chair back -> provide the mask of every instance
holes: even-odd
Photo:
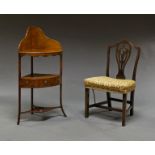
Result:
[[[125,70],[125,68],[131,56],[131,54],[133,51],[134,48],[136,52],[136,58],[134,64],[133,72],[132,77],[133,80],[136,80],[136,75],[137,67],[140,55],[141,50],[139,46],[134,45],[133,43],[128,41],[129,40],[123,40],[113,45],[111,45],[108,47],[107,56],[107,63],[106,76],[110,76],[109,73],[110,68],[110,64],[111,50],[114,49],[115,51],[115,56],[118,68],[118,72],[116,76],[117,79],[125,79],[126,77],[124,72]]]

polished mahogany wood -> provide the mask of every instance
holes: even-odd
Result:
[[[122,109],[122,126],[125,126],[126,122],[126,108],[127,98],[127,94],[123,94],[123,98]]]
[[[89,117],[89,89],[87,88],[85,88],[85,116],[86,118]]]
[[[63,50],[59,42],[46,36],[41,28],[34,26],[29,26],[26,32],[26,34],[24,38],[23,38],[19,44],[18,48],[19,52],[23,57],[23,55],[38,56],[42,56],[55,55],[59,55],[57,54],[62,53]]]
[[[116,52],[116,58],[118,66],[118,72],[116,76],[116,78],[122,79],[126,79],[125,78],[124,70],[127,63],[130,57],[131,53],[131,49],[132,49],[130,44],[126,41],[124,41],[122,42],[118,44],[117,43]]]
[[[33,101],[33,95],[34,91],[32,87],[31,90],[31,114],[33,114],[33,106],[34,108]],[[31,69],[30,67],[31,71],[31,77],[34,73],[33,72],[33,64],[34,66],[33,61],[33,56],[31,56]],[[19,80],[19,82],[21,86],[21,82]]]
[[[136,53],[136,57],[133,70],[132,77],[133,80],[136,80],[136,75],[137,67],[140,55],[140,47],[135,45],[131,42],[127,40],[123,40],[113,45],[111,45],[108,47],[107,56],[107,61],[106,76],[111,76],[109,75],[110,67],[110,60],[111,50],[114,49],[115,49],[116,60],[117,62],[118,68],[118,72],[116,76],[116,78],[121,79],[125,79],[125,77],[124,70],[127,63],[130,57],[131,53],[132,51],[133,53],[132,49],[135,49]]]
[[[18,112],[17,125],[21,124],[20,123],[21,109],[21,88],[19,83],[21,76],[21,57],[22,56],[18,55]]]
[[[32,112],[31,113],[33,112],[34,113],[39,113],[46,112],[50,111],[54,109],[61,108],[60,106],[50,107],[43,107],[34,105],[33,108],[33,110],[27,110],[29,111],[20,112],[23,114]]]
[[[63,113],[66,118],[67,116],[64,110],[62,100],[62,79],[63,65],[63,56],[64,55],[60,54],[60,61],[59,61],[60,63],[59,67],[60,65],[59,75],[60,73],[60,90],[59,88],[60,92],[60,106]]]
[[[18,49],[18,114],[17,123],[19,126],[20,122],[20,118],[21,114],[25,113],[29,113],[33,114],[36,113],[47,112],[54,109],[59,108],[61,109],[64,116],[67,117],[67,116],[64,110],[62,102],[62,81],[63,61],[63,57],[62,48],[59,42],[53,39],[47,37],[42,30],[38,27],[34,26],[31,26],[27,29],[25,37],[23,38],[19,44]],[[59,106],[51,107],[43,107],[34,105],[34,88],[40,88],[51,87],[54,86],[59,86],[60,88],[60,104]],[[59,73],[57,74],[45,74],[35,73],[34,70],[34,57],[38,57],[36,56],[59,56]],[[26,111],[21,111],[21,89],[23,88],[30,88],[30,95],[31,105],[30,110]],[[23,56],[30,56],[30,74],[26,75],[22,75],[21,72],[22,68],[21,67],[21,61]]]
[[[107,63],[106,72],[106,76],[110,77],[110,73],[111,53],[112,49],[115,49],[115,56],[118,67],[118,72],[116,76],[116,78],[121,79],[125,79],[126,77],[124,73],[125,67],[127,64],[130,58],[130,56],[133,51],[133,49],[135,49],[136,55],[133,71],[132,75],[132,79],[136,81],[136,74],[138,62],[140,57],[140,53],[141,51],[140,47],[135,45],[127,40],[123,40],[113,45],[108,46],[107,55]],[[93,89],[94,104],[89,105],[89,89],[87,88],[85,88],[85,117],[89,117],[89,108],[96,107],[104,109],[108,109],[109,111],[114,110],[112,111],[117,111],[122,113],[122,126],[125,126],[126,122],[126,115],[129,111],[131,117],[134,113],[134,93],[135,91],[130,92],[130,100],[127,100],[127,94],[123,94],[121,99],[111,97],[111,93],[106,91],[107,99],[108,100],[96,103],[95,94]],[[118,108],[112,107],[112,105],[111,101],[122,102],[122,108]],[[128,103],[129,105],[128,109],[126,109],[127,105]],[[106,103],[109,106],[105,106]]]
[[[21,77],[20,82],[20,87],[23,88],[39,88],[48,87],[55,86],[60,84],[60,77],[59,75],[47,74],[34,74],[32,75],[31,74]]]

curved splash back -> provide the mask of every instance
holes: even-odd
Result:
[[[46,36],[42,29],[40,27],[34,26],[29,26],[26,31],[25,37],[21,40],[18,47],[19,53],[47,53],[62,52],[62,48],[59,42]]]

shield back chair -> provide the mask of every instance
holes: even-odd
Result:
[[[126,40],[122,40],[122,41],[108,47],[107,56],[107,61],[106,76],[102,76],[86,78],[84,81],[85,89],[85,118],[89,117],[89,108],[96,107],[106,109],[110,111],[114,110],[122,113],[122,126],[125,126],[126,122],[126,115],[129,111],[131,117],[134,113],[134,95],[136,83],[136,75],[137,67],[140,55],[140,51],[141,51],[140,47],[137,46],[133,44],[133,43]],[[136,52],[135,54],[135,58],[132,76],[132,79],[126,79],[126,77],[124,73],[126,64],[127,64],[132,52]],[[115,56],[118,67],[118,72],[115,78],[110,77],[110,61],[111,55],[115,50]],[[99,90],[104,91],[106,92],[107,100],[102,102],[96,103],[94,90]],[[91,88],[93,91],[94,100],[94,104],[89,105],[89,94]],[[117,108],[112,106],[111,101],[122,102],[122,108]],[[111,97],[111,93],[118,93],[122,95],[122,99],[115,98]],[[127,99],[127,94],[130,94],[130,100]],[[128,108],[127,104],[129,104]]]
[[[31,113],[31,114],[35,113],[39,113],[46,112],[53,109],[60,108],[62,111],[64,116],[66,117],[66,115],[63,108],[62,101],[62,84],[63,58],[63,50],[59,42],[46,36],[41,28],[34,26],[29,26],[27,29],[25,37],[20,41],[18,48],[18,113],[17,124],[19,125],[20,121],[20,117],[22,113]],[[33,94],[34,88],[40,88],[51,87],[54,86],[59,86],[60,96],[59,101],[60,99],[60,104],[59,106],[47,107],[43,107],[37,106],[33,104]],[[57,74],[39,74],[34,72],[34,66],[33,68],[34,62],[34,57],[38,57],[39,56],[59,56],[59,73]],[[30,88],[31,98],[30,110],[23,112],[21,110],[21,89],[24,88]],[[23,56],[29,56],[30,58],[30,74],[28,75],[22,75],[21,61]]]

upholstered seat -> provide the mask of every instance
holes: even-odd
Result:
[[[94,77],[88,78],[84,80],[85,87],[90,88],[98,89],[102,89],[108,92],[126,93],[130,92],[134,90],[136,85],[134,80],[123,79],[119,79],[103,76],[97,76],[99,77]]]

